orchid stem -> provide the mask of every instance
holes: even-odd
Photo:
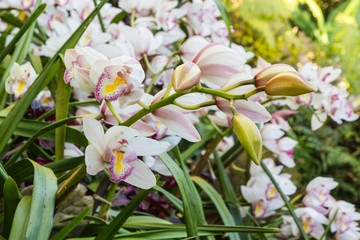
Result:
[[[187,105],[181,104],[175,101],[174,102],[175,105],[186,110],[195,110],[199,109],[203,107],[214,105],[216,104],[216,100],[214,99],[210,101],[209,101],[194,105]]]
[[[134,26],[135,18],[136,11],[134,8],[131,13],[130,26],[133,27]]]
[[[164,95],[163,98],[167,98],[170,94],[172,87],[172,82],[170,82],[167,87]]]
[[[299,219],[296,215],[291,205],[288,200],[286,195],[285,195],[280,187],[277,183],[276,181],[267,167],[264,163],[265,162],[261,162],[261,166],[272,182],[282,198],[286,205],[296,224],[304,240],[309,240],[307,234],[306,234],[302,225]]]
[[[147,56],[146,53],[143,53],[142,55],[147,68],[153,75],[156,75],[155,71],[153,70],[151,66]]]
[[[255,83],[255,80],[253,79],[248,80],[242,81],[237,83],[221,89],[221,91],[222,91],[226,92],[236,88],[239,87],[246,85],[250,85]]]
[[[119,123],[121,125],[123,122],[120,116],[118,115],[113,107],[112,103],[109,101],[105,99],[106,104],[110,111],[111,111],[113,115]]]

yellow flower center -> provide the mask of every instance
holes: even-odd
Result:
[[[125,83],[126,85],[126,80],[123,79],[119,76],[117,76],[114,80],[113,84],[109,84],[105,86],[105,94],[109,94],[115,91],[118,86]]]
[[[17,92],[20,93],[21,93],[22,90],[25,85],[25,83],[23,82],[19,82],[19,87],[18,85]]]
[[[256,215],[261,215],[262,207],[259,203],[256,207],[256,211],[255,209]]]
[[[123,169],[124,168],[122,164],[121,163],[122,158],[123,160],[124,154],[120,152],[118,152],[114,150],[113,152],[116,156],[116,161],[115,168],[116,172],[121,172]]]
[[[304,227],[303,227],[305,232],[308,232],[310,223],[310,220],[308,220],[304,223]]]
[[[273,187],[268,193],[269,197],[273,197],[277,192],[276,188]]]

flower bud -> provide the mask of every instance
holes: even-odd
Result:
[[[265,89],[266,94],[270,95],[271,96],[296,96],[315,91],[303,76],[296,72],[291,71],[287,71],[278,74],[274,77],[266,84]]]
[[[262,139],[259,131],[257,127],[254,122],[244,115],[240,113],[236,113],[233,118],[232,120],[233,130],[240,142],[243,147],[249,155],[254,162],[254,163],[259,164],[261,160],[262,156]]]
[[[274,64],[264,69],[255,75],[254,80],[255,78],[255,86],[258,87],[265,86],[269,80],[270,80],[275,76],[280,73],[287,71],[292,71],[296,72],[296,70],[292,67],[290,65],[282,64]]]
[[[175,91],[178,92],[184,92],[188,91],[193,87],[197,85],[200,81],[201,71],[199,67],[195,63],[191,62],[187,62],[177,67],[174,71],[172,77],[172,85]]]

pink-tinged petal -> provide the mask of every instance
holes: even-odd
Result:
[[[97,84],[95,88],[95,95],[96,99],[100,102],[104,99],[111,101],[113,101],[117,99],[124,94],[124,92],[128,91],[128,81],[127,83],[128,72],[124,70],[122,66],[106,66],[103,72],[100,76]]]
[[[95,175],[99,172],[104,169],[105,165],[105,163],[102,159],[102,157],[96,147],[92,144],[91,143],[85,150],[85,159],[86,169],[87,173],[91,175]]]
[[[147,136],[151,136],[157,133],[157,132],[156,128],[153,127],[146,123],[141,120],[138,120],[132,127],[138,131],[139,131],[139,135],[147,137]]]
[[[312,115],[311,122],[311,127],[313,131],[315,131],[322,127],[327,118],[327,114],[325,112],[321,113],[316,113],[316,112]]]
[[[191,142],[197,142],[201,140],[201,137],[191,122],[179,112],[164,108],[154,111],[153,114],[154,116],[159,119],[159,121],[163,123],[169,130],[173,132],[177,135]]]
[[[257,102],[255,102],[244,100],[236,100],[234,106],[237,111],[242,114],[246,116],[253,121],[257,123],[266,122],[270,120],[272,118],[270,113],[266,110],[264,106]],[[229,107],[231,103],[227,100],[219,97],[216,97],[217,107],[222,111],[229,115],[233,115]]]
[[[118,99],[119,105],[120,108],[123,109],[130,105],[132,105],[136,103],[141,99],[143,94],[144,94],[144,90],[142,89],[133,89],[129,92],[125,92],[123,96],[122,96]]]
[[[159,91],[154,97],[151,102],[151,104],[152,104],[158,101],[165,95],[166,89],[162,89],[164,90]]]
[[[150,169],[149,169],[145,163],[140,160],[137,160],[131,163],[134,167],[133,171],[132,172],[124,181],[134,186],[144,189],[149,189],[155,186],[156,184],[156,179],[154,175]]]
[[[105,146],[103,142],[104,135],[104,131],[102,126],[99,121],[96,120],[90,117],[86,117],[84,118],[83,119],[83,129],[85,136],[91,144],[93,144],[98,150],[101,154],[105,149]]]
[[[193,36],[189,38],[183,43],[183,44],[180,50],[181,50],[181,57],[184,63],[185,62],[190,62],[194,57],[198,51],[210,43],[204,38],[199,36]]]
[[[275,124],[265,124],[265,125],[261,130],[261,134],[264,140],[271,139],[276,140],[274,139],[279,139],[285,134],[281,129],[281,127]]]
[[[34,1],[36,0],[21,0],[21,4],[24,10],[28,10],[34,5]]]
[[[130,176],[133,171],[134,167],[132,163],[137,160],[137,158],[136,154],[132,151],[123,152],[115,150],[113,150],[108,152],[110,162],[111,166],[109,168],[109,172],[111,175],[110,179],[111,181],[116,183],[120,181],[124,180],[129,176]]]
[[[109,146],[114,143],[121,139],[127,139],[125,140],[131,139],[139,135],[138,131],[137,131],[134,129],[128,127],[122,126],[114,126],[110,128],[109,129],[106,133],[103,141],[104,141],[105,146]]]
[[[283,151],[288,151],[294,148],[298,143],[298,142],[289,137],[283,137],[283,138],[279,140],[278,145],[279,143],[279,148]]]
[[[76,60],[78,56],[78,55],[75,49],[67,49],[65,52],[64,56],[64,60],[65,66],[66,68],[70,68],[72,66],[72,62],[76,61]]]
[[[155,158],[151,156],[147,156],[143,158],[147,166],[151,168],[153,170],[161,174],[162,175],[166,176],[170,176],[172,175],[168,168],[166,166],[162,161],[160,158],[156,157]]]
[[[162,142],[147,138],[143,137],[137,137],[129,140],[129,145],[135,152],[137,156],[157,155],[165,152],[169,148],[170,144],[166,142]]]

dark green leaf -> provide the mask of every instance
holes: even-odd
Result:
[[[11,226],[17,206],[20,200],[20,195],[16,182],[10,177],[8,177],[4,185],[4,190],[6,193],[4,196],[4,208],[5,206],[4,213],[3,237],[8,238],[10,234]]]

